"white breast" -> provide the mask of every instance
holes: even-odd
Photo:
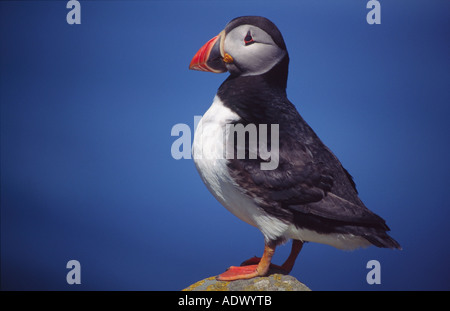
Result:
[[[194,135],[193,152],[193,158],[198,171],[203,181],[211,193],[215,196],[217,200],[236,216],[247,223],[260,229],[266,239],[276,239],[286,231],[289,225],[277,219],[266,214],[260,207],[256,206],[252,199],[243,193],[230,176],[227,166],[227,160],[225,155],[226,147],[226,125],[239,120],[239,116],[224,105],[216,95],[212,105],[204,115],[199,123]]]

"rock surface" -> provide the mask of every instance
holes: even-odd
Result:
[[[214,277],[210,277],[197,282],[182,290],[185,291],[311,291],[307,286],[300,282],[294,276],[279,274],[272,274],[265,277],[259,277],[247,280],[225,281],[217,281]]]

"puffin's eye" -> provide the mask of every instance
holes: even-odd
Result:
[[[255,42],[253,39],[253,37],[251,35],[250,31],[248,31],[245,38],[244,37],[244,42],[246,46],[251,44]]]

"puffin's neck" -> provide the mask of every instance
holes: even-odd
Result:
[[[224,82],[219,88],[219,92],[221,92],[221,89],[229,87],[229,84],[236,84],[241,83],[241,86],[244,87],[253,88],[251,87],[261,88],[261,86],[267,87],[273,90],[281,91],[285,93],[286,88],[287,84],[289,61],[289,57],[287,53],[286,53],[285,57],[269,71],[263,74],[259,75],[249,75],[243,76],[236,74],[231,74]],[[234,87],[238,87],[237,85]]]
[[[275,98],[286,98],[286,88],[288,72],[289,58],[287,54],[284,58],[268,72],[260,75],[249,76],[231,75],[225,80],[219,88],[217,94],[223,103],[234,111],[244,114],[265,114],[272,110],[270,106],[275,102]]]

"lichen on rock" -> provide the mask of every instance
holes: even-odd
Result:
[[[210,277],[197,282],[182,290],[185,291],[311,291],[308,287],[299,281],[294,276],[279,274],[273,274],[263,277],[258,277],[246,280],[226,281],[217,281],[215,277]]]

